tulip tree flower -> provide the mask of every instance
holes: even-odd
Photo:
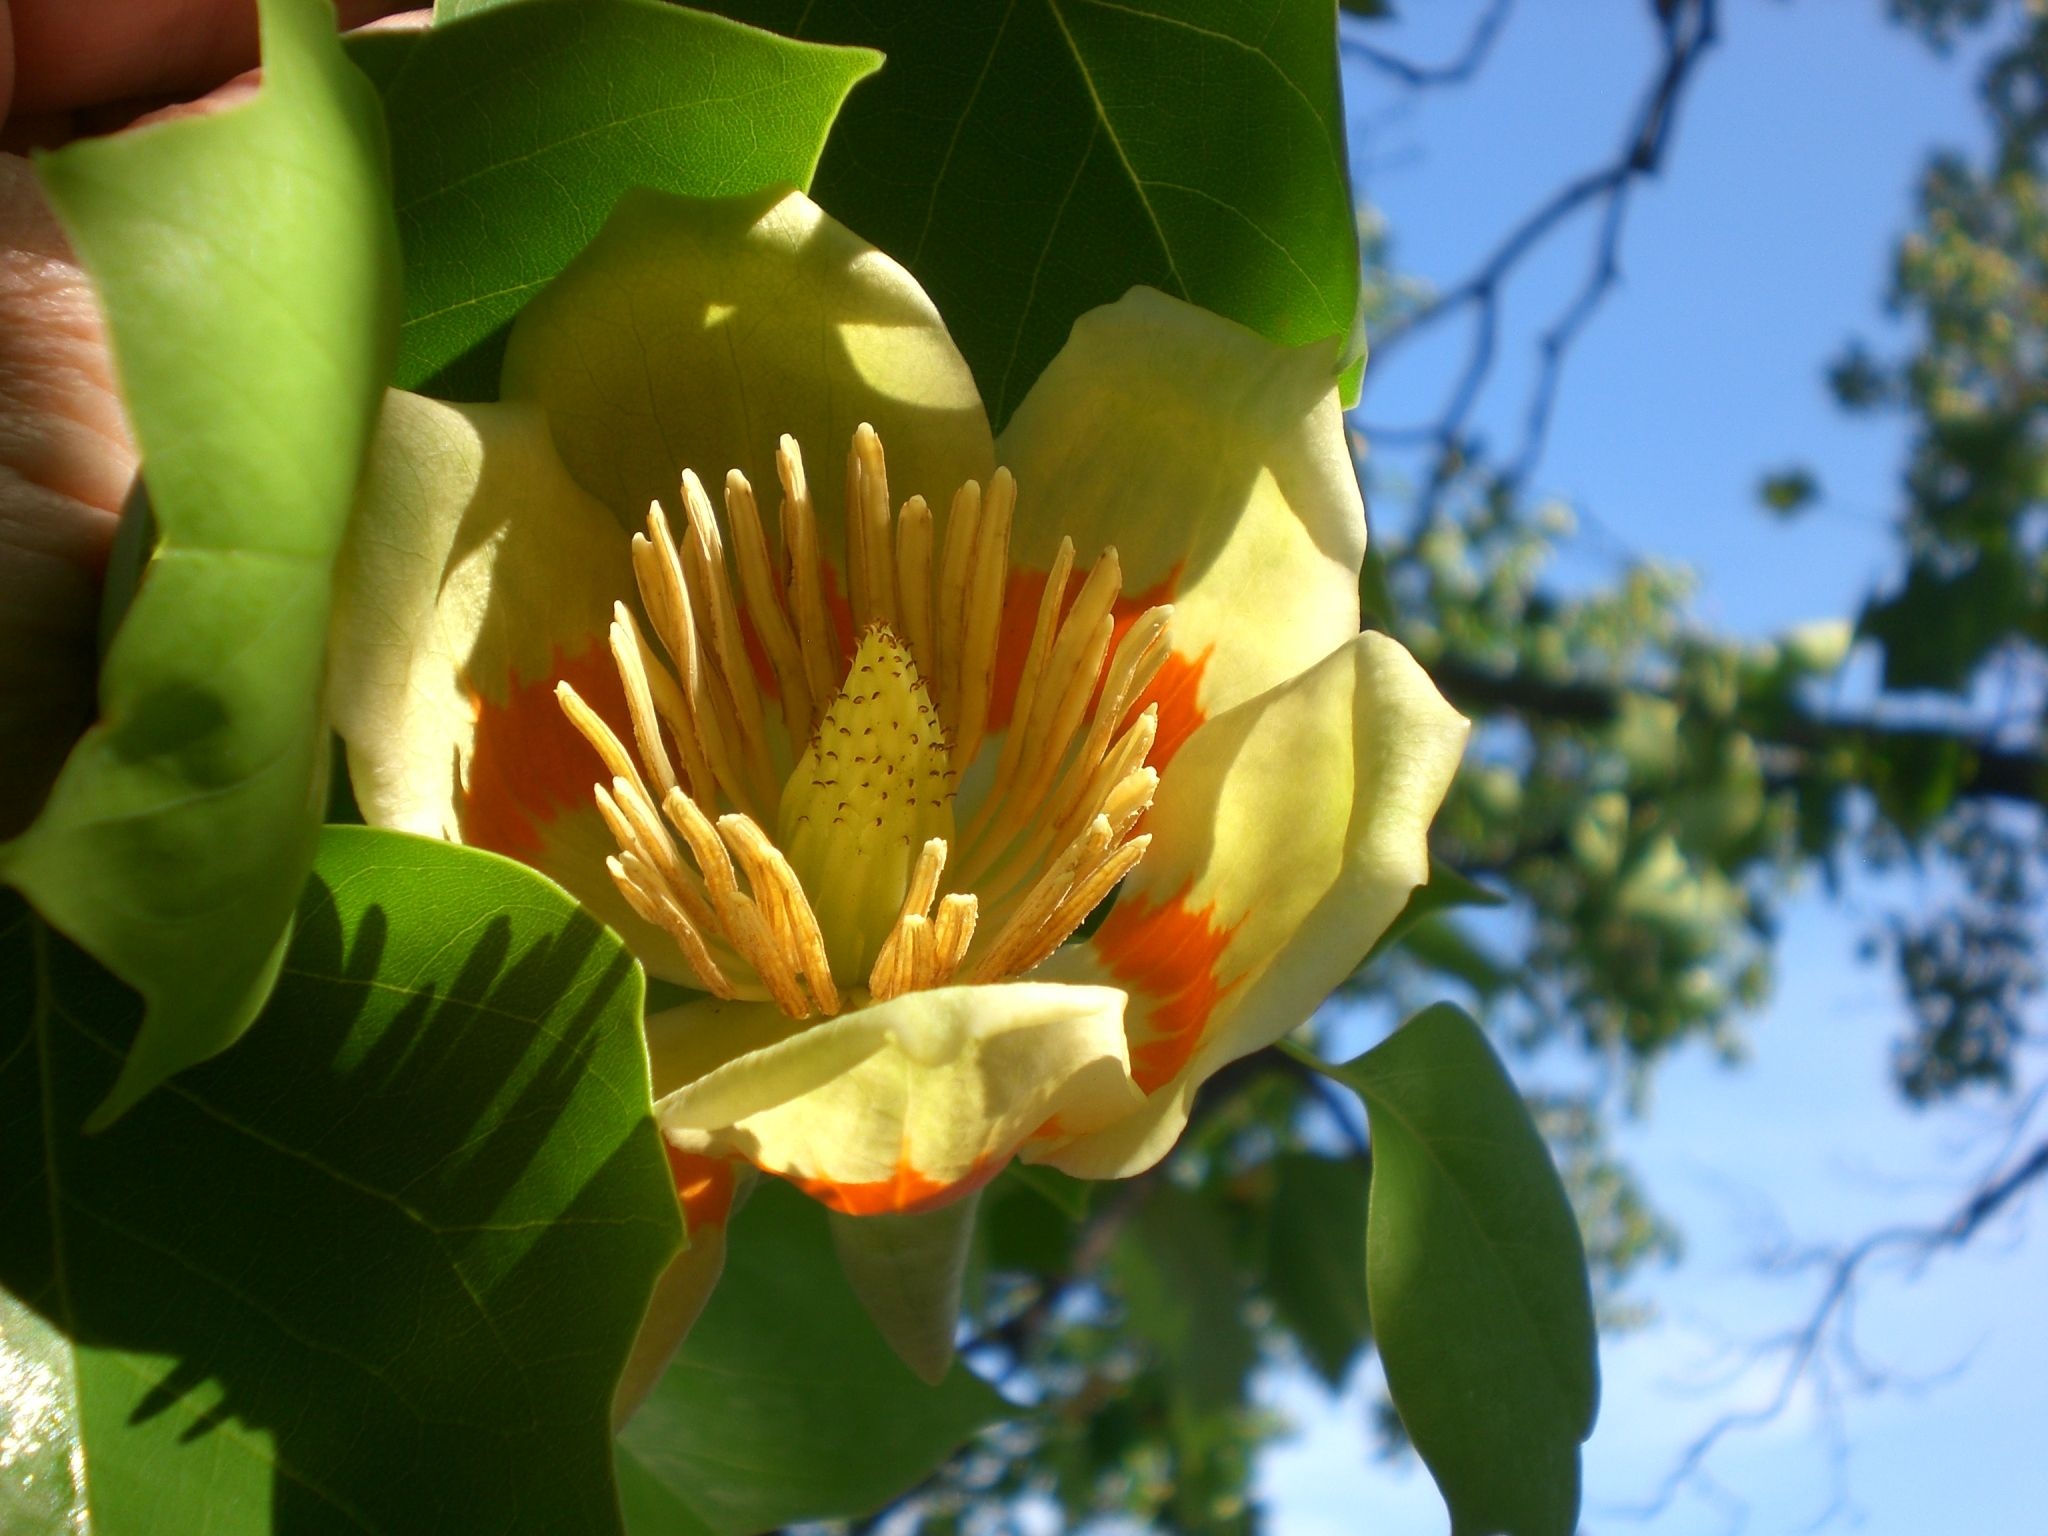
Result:
[[[1017,1156],[1091,1179],[1139,1173],[1172,1147],[1203,1079],[1297,1027],[1362,958],[1427,874],[1425,832],[1454,772],[1467,728],[1396,642],[1358,629],[1364,518],[1340,418],[1333,345],[1285,349],[1210,313],[1144,288],[1086,315],[996,439],[968,368],[915,279],[793,191],[718,202],[635,194],[512,328],[498,403],[459,406],[401,393],[389,399],[341,582],[331,699],[367,819],[504,852],[551,875],[623,934],[648,971],[702,995],[646,1021],[658,1113],[697,1239],[722,1228],[736,1165],[786,1178],[844,1217],[898,1217],[959,1203]],[[991,268],[1028,269],[1030,253],[992,251]],[[1075,937],[1114,890],[1107,920]]]

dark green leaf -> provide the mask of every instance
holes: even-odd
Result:
[[[333,566],[390,355],[398,276],[376,101],[335,43],[331,8],[320,0],[263,0],[265,87],[249,106],[71,146],[40,163],[45,188],[100,290],[128,410],[141,445],[160,542],[101,673],[98,722],[71,755],[39,820],[0,853],[0,877],[24,890],[41,913],[144,995],[149,1015],[97,1118],[103,1124],[172,1074],[228,1045],[263,1006],[317,838],[329,753],[319,697]]]
[[[1029,1188],[1069,1219],[1077,1222],[1086,1217],[1097,1185],[1062,1173],[1053,1168],[1018,1162],[1007,1168],[1005,1176]]]
[[[1017,1177],[1024,1165],[1013,1163],[984,1192],[977,1234],[980,1246],[976,1259],[985,1268],[1044,1276],[1065,1275],[1070,1271],[1075,1246],[1080,1234],[1080,1214],[1048,1197],[1033,1181]],[[976,1282],[976,1273],[970,1269],[970,1286]]]
[[[1360,965],[1360,970],[1399,943],[1420,923],[1432,916],[1457,907],[1499,907],[1507,899],[1431,856],[1428,882],[1413,891],[1401,912],[1377,940]]]
[[[1473,939],[1459,924],[1441,915],[1422,919],[1411,928],[1404,939],[1404,952],[1411,960],[1458,979],[1482,1000],[1489,1000],[1506,991],[1515,978],[1495,956]]]
[[[1242,1314],[1242,1293],[1225,1230],[1214,1211],[1200,1196],[1166,1183],[1152,1189],[1115,1249],[1111,1266],[1134,1334],[1154,1347],[1164,1364],[1177,1405],[1193,1416],[1208,1416],[1241,1402],[1244,1383],[1255,1357],[1255,1342]]]
[[[1859,625],[1862,635],[1877,640],[1884,648],[1884,686],[1889,689],[1961,689],[1984,658],[2028,615],[2029,603],[2026,576],[2020,561],[2007,550],[1982,550],[1958,570],[1936,561],[1915,560],[1899,593],[1867,605]]]
[[[923,1382],[938,1386],[953,1364],[965,1277],[980,1199],[978,1194],[931,1211],[854,1216],[829,1211],[828,1222],[844,1275],[881,1334]]]
[[[628,1529],[635,1536],[691,1536],[700,1531],[739,1536],[805,1520],[856,1515],[877,1508],[918,1481],[978,1429],[1011,1413],[1000,1397],[957,1364],[937,1388],[923,1385],[892,1353],[839,1273],[823,1208],[779,1182],[768,1179],[732,1221],[727,1271],[676,1362],[620,1436],[618,1454]]]
[[[1170,7],[1091,0],[1028,0],[1002,6],[923,0],[878,6],[855,0],[717,0],[716,9],[790,35],[880,47],[889,64],[842,114],[817,175],[820,204],[911,268],[933,297],[974,372],[992,421],[1000,428],[1081,314],[1143,283],[1187,299],[1288,344],[1352,335],[1360,290],[1356,231],[1347,174],[1331,7],[1299,0],[1251,10],[1224,0],[1185,0]]]
[[[1337,1160],[1301,1153],[1284,1153],[1274,1158],[1275,1187],[1270,1208],[1266,1288],[1283,1322],[1292,1330],[1313,1367],[1333,1387],[1339,1386],[1370,1331],[1367,1290],[1366,1237],[1369,1166],[1361,1159]]]
[[[689,196],[732,196],[780,183],[808,186],[827,132],[848,91],[881,62],[873,53],[794,42],[653,0],[523,0],[519,4],[459,7],[460,20],[398,45],[373,33],[357,40],[385,97],[406,278],[397,382],[411,389],[480,347],[459,378],[468,394],[495,393],[500,328],[597,233],[621,193],[638,185]]]
[[[1595,1421],[1598,1388],[1594,1324],[1582,1240],[1560,1179],[1517,1090],[1475,1024],[1453,1007],[1438,1005],[1333,1074],[1363,1096],[1370,1122],[1373,1156],[1368,1242],[1368,1276],[1373,1330],[1396,1408],[1451,1510],[1454,1536],[1572,1536],[1579,1508],[1579,1447]]]
[[[673,1193],[649,1104],[637,971],[616,940],[537,875],[490,855],[354,827],[326,831],[274,998],[235,1049],[180,1075],[106,1132],[84,1137],[77,1126],[115,1074],[138,1010],[132,994],[12,900],[0,936],[0,1283],[69,1336],[79,1411],[75,1426],[95,1530],[161,1532],[596,1532],[611,1529],[610,1398],[656,1276],[680,1239]]]
[[[1802,466],[1766,475],[1759,484],[1758,494],[1763,506],[1776,517],[1789,518],[1809,509],[1819,500],[1820,486],[1813,474]]]

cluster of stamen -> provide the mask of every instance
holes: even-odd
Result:
[[[681,477],[681,538],[657,502],[632,550],[639,595],[658,652],[625,602],[616,604],[610,639],[631,725],[631,749],[565,681],[556,690],[564,711],[606,764],[595,801],[620,850],[606,865],[634,912],[672,937],[693,976],[718,997],[767,996],[794,1019],[952,982],[995,982],[1024,973],[1048,958],[1143,856],[1150,837],[1137,831],[1158,780],[1146,761],[1157,731],[1157,708],[1132,709],[1167,657],[1169,607],[1148,608],[1117,635],[1121,572],[1115,549],[1105,550],[1072,593],[1075,548],[1064,539],[1047,574],[1000,747],[989,741],[1017,486],[1007,471],[959,487],[940,530],[922,496],[892,510],[881,440],[863,424],[846,460],[846,561],[855,650],[849,657],[834,618],[815,511],[798,444],[783,436],[775,459],[782,492],[779,541],[770,543],[751,485],[737,469],[726,477],[724,530],[694,472]],[[771,722],[750,642],[773,675],[780,718]],[[979,796],[964,830],[955,828],[954,800]],[[987,743],[994,762],[970,783],[966,778]]]

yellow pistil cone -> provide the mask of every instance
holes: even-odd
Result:
[[[864,632],[846,678],[783,790],[777,838],[817,916],[833,978],[843,988],[864,988],[885,940],[896,923],[921,852],[929,839],[951,840],[955,831],[950,759],[942,727],[908,648],[886,624],[874,623]]]

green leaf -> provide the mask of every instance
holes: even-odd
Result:
[[[1087,1216],[1097,1184],[1069,1176],[1049,1167],[1016,1162],[1010,1165],[1003,1176],[1030,1189],[1071,1221],[1079,1222]]]
[[[398,276],[376,100],[339,51],[330,7],[319,0],[262,0],[265,86],[249,106],[71,146],[41,161],[43,185],[100,290],[127,407],[141,445],[160,542],[101,672],[98,722],[71,755],[38,821],[0,852],[0,877],[23,890],[44,916],[142,994],[149,1011],[126,1065],[93,1118],[103,1126],[170,1075],[230,1044],[262,1008],[317,840],[329,754],[319,695],[333,568],[390,355]]]
[[[992,422],[999,430],[1081,314],[1146,283],[1290,344],[1356,334],[1360,263],[1347,172],[1333,20],[1329,5],[1297,0],[1252,9],[1223,0],[1184,0],[1170,7],[1096,0],[1023,0],[1011,5],[962,6],[955,0],[718,0],[715,9],[790,35],[880,47],[889,61],[880,79],[851,102],[828,143],[813,193],[823,207],[909,267],[933,297],[974,372]]]
[[[130,992],[11,900],[0,934],[0,1283],[65,1333],[76,1384],[75,1432],[95,1530],[163,1533],[569,1531],[611,1530],[610,1398],[656,1277],[680,1238],[675,1202],[649,1099],[637,969],[616,940],[538,875],[490,855],[391,833],[349,828],[325,832],[275,998],[235,1049],[181,1075],[100,1135],[78,1133],[83,1111],[105,1093],[139,1010]]]
[[[1112,1271],[1125,1304],[1130,1331],[1153,1346],[1166,1368],[1176,1404],[1189,1418],[1205,1418],[1241,1402],[1245,1379],[1255,1359],[1256,1345],[1242,1314],[1242,1294],[1227,1235],[1214,1210],[1200,1195],[1163,1183],[1150,1192],[1112,1253]]]
[[[1404,951],[1411,960],[1459,980],[1483,1001],[1497,997],[1514,985],[1516,977],[1505,965],[1455,922],[1443,916],[1434,916],[1417,923],[1405,936]]]
[[[1883,684],[1886,689],[1961,691],[1979,666],[2033,610],[2024,561],[2003,547],[1979,549],[1958,569],[1936,557],[1915,558],[1898,593],[1868,602],[1859,622],[1860,635],[1878,641],[1884,650]]]
[[[1210,1198],[1171,1184],[1154,1185],[1112,1252],[1109,1270],[1124,1304],[1127,1334],[1151,1348],[1163,1387],[1165,1428],[1172,1447],[1171,1529],[1219,1533],[1247,1532],[1251,1528],[1244,1503],[1247,1385],[1258,1347],[1244,1315],[1244,1290],[1225,1221]]]
[[[1424,920],[1442,912],[1460,907],[1497,907],[1505,904],[1505,897],[1479,884],[1432,856],[1428,881],[1412,892],[1402,910],[1374,944],[1358,968],[1363,971],[1375,959],[1398,944]]]
[[[1779,518],[1789,519],[1809,510],[1818,502],[1821,492],[1820,484],[1811,471],[1801,465],[1767,474],[1758,484],[1759,499],[1766,511]]]
[[[1080,1230],[1080,1217],[1046,1196],[1032,1182],[1016,1177],[1019,1169],[1029,1166],[1014,1162],[984,1191],[977,1228],[978,1262],[987,1269],[1017,1271],[1039,1276],[1064,1275],[1070,1271]],[[971,1266],[970,1283],[981,1278]]]
[[[975,1431],[1012,1413],[999,1396],[957,1364],[937,1388],[924,1385],[893,1354],[837,1271],[823,1208],[778,1181],[766,1180],[732,1222],[726,1273],[676,1362],[620,1436],[617,1461],[628,1530],[635,1536],[692,1536],[701,1531],[740,1536],[807,1520],[852,1516],[878,1508],[920,1480]]]
[[[1266,1289],[1282,1321],[1292,1330],[1311,1364],[1330,1386],[1338,1387],[1370,1332],[1367,1287],[1367,1221],[1369,1168],[1361,1158],[1339,1160],[1291,1151],[1274,1157],[1275,1186],[1269,1216]]]
[[[953,1363],[967,1263],[980,1201],[978,1194],[931,1211],[911,1214],[890,1213],[858,1217],[828,1212],[828,1222],[843,1273],[871,1319],[902,1360],[927,1384],[939,1385]]]
[[[848,91],[881,63],[873,52],[795,42],[653,0],[523,0],[516,4],[459,6],[459,21],[397,43],[370,33],[355,41],[385,97],[406,280],[397,382],[413,389],[474,351],[444,391],[479,398],[494,395],[504,324],[594,237],[622,192],[641,185],[687,196],[730,197],[784,182],[808,187],[828,131]]]
[[[1517,1090],[1476,1025],[1456,1008],[1442,1005],[1424,1011],[1367,1054],[1329,1072],[1365,1099],[1373,1148],[1367,1264],[1372,1327],[1394,1404],[1451,1510],[1454,1536],[1572,1536],[1579,1506],[1579,1446],[1593,1426],[1598,1396],[1596,1342],[1583,1244],[1562,1183]]]

